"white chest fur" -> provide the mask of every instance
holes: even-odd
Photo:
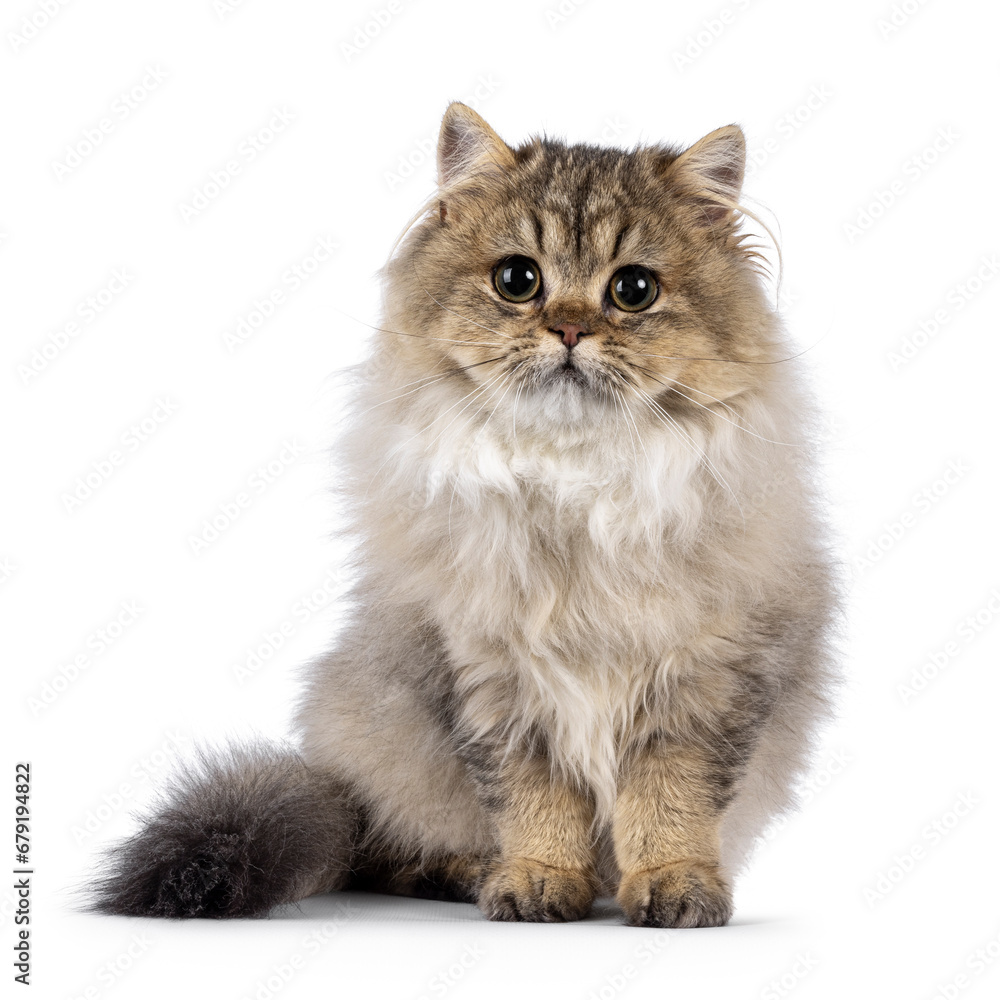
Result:
[[[554,767],[583,781],[595,794],[599,821],[607,820],[614,802],[621,750],[655,725],[645,710],[674,659],[674,651],[699,630],[699,590],[681,546],[669,543],[681,527],[697,518],[702,502],[689,451],[667,440],[645,442],[645,450],[633,449],[629,441],[602,440],[593,447],[520,449],[482,434],[476,448],[422,456],[428,501],[416,519],[437,536],[437,564],[433,572],[433,606],[447,636],[463,690],[467,721],[483,734],[503,725],[512,743],[533,731],[543,733]]]

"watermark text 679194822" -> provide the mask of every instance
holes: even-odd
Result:
[[[14,921],[16,932],[14,970],[14,981],[30,986],[31,962],[31,879],[34,869],[29,867],[31,843],[30,830],[30,790],[31,770],[30,763],[18,762],[15,767],[15,794],[14,813],[15,817],[14,844],[15,853],[14,884],[17,900]]]

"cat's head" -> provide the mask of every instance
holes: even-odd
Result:
[[[745,161],[744,135],[736,125],[719,128],[684,151],[655,145],[628,151],[535,138],[512,149],[471,108],[455,103],[445,112],[438,147],[439,193],[433,208],[409,231],[387,267],[386,326],[395,351],[415,378],[440,375],[464,393],[477,388],[476,404],[486,411],[518,404],[518,417],[576,422],[625,408],[646,416],[656,407],[680,413],[733,398],[765,376],[761,361],[774,360],[774,323],[758,273],[759,257],[738,232],[742,214],[738,206]]]

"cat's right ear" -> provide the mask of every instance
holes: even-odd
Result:
[[[733,222],[744,177],[746,158],[746,146],[744,134],[738,125],[728,125],[709,133],[669,163],[665,175],[672,189],[697,210],[693,220],[695,225],[712,227]]]
[[[439,186],[443,192],[468,177],[485,173],[502,173],[515,167],[514,153],[480,115],[463,103],[454,101],[446,110],[439,135],[437,158]],[[440,203],[440,214],[443,222],[448,213],[446,202],[443,198]]]

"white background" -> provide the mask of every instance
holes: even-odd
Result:
[[[996,6],[971,0],[802,4],[792,0],[463,4],[453,0],[284,0],[48,3],[11,0],[0,15],[4,145],[0,207],[2,477],[0,539],[7,766],[32,761],[33,989],[36,997],[581,997],[995,997],[1000,989],[996,704],[1000,598],[996,504],[997,101]],[[727,929],[661,932],[624,928],[610,905],[579,925],[489,925],[473,907],[359,895],[319,897],[268,921],[166,923],[75,913],[69,891],[195,740],[287,732],[298,665],[323,647],[336,626],[337,561],[326,458],[344,365],[361,357],[378,311],[377,271],[399,231],[433,189],[430,147],[448,100],[469,99],[510,142],[543,130],[575,141],[688,143],[732,120],[744,126],[756,165],[745,192],[779,222],[784,260],[783,311],[828,415],[826,451],[831,511],[850,578],[840,719],[828,732],[801,812],[776,829],[737,888],[737,916]],[[199,554],[190,539],[242,490],[253,502]],[[224,341],[276,287],[286,298],[232,351]],[[11,889],[0,892],[5,978],[14,939]],[[98,482],[90,497],[72,503],[78,477]],[[282,280],[293,267],[312,273],[296,290]],[[255,470],[273,461],[270,483],[258,491]],[[98,470],[116,449],[123,460],[106,476]],[[338,249],[311,260],[321,238]]]

